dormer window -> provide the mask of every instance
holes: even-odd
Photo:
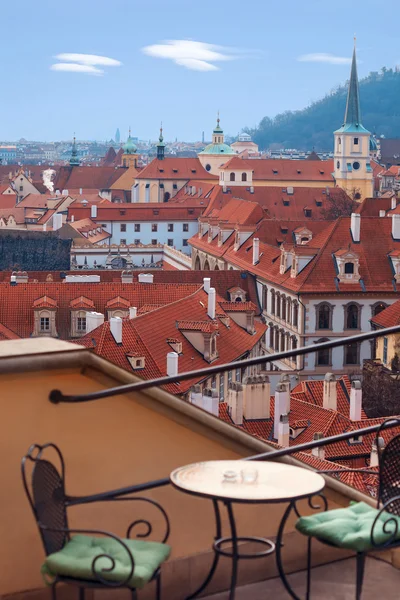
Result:
[[[127,355],[127,358],[133,370],[145,369],[145,357],[143,356],[131,355]]]
[[[340,282],[353,283],[358,283],[360,279],[359,268],[359,257],[356,253],[351,250],[340,250],[334,254],[335,256],[338,269],[338,278]]]
[[[346,262],[344,266],[344,270],[345,274],[349,274],[353,275],[354,273],[354,263],[352,262]]]

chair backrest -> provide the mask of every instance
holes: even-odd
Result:
[[[378,501],[387,506],[387,512],[400,516],[400,435],[391,439],[380,455],[379,460],[379,488]]]
[[[31,446],[22,460],[21,468],[24,487],[41,535],[46,555],[48,555],[61,549],[69,538],[67,531],[54,531],[54,529],[68,530],[68,524],[66,510],[66,499],[64,482],[65,472],[64,461],[61,453],[56,445],[49,443],[42,446],[35,444]],[[47,459],[43,458],[43,453],[50,449],[56,452],[61,467],[60,471]],[[27,471],[27,466],[33,464],[30,475]]]

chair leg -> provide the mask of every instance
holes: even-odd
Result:
[[[312,537],[310,536],[307,541],[307,579],[306,596],[306,600],[310,600],[311,582],[311,563]]]
[[[161,600],[161,573],[160,571],[156,579],[156,600]]]
[[[131,589],[131,599],[133,600],[137,600],[137,593],[136,589]]]
[[[79,600],[85,600],[85,588],[81,587],[79,587]]]
[[[56,589],[57,581],[55,581],[51,586],[51,594],[52,600],[57,600]]]
[[[356,600],[361,600],[362,587],[365,567],[365,554],[361,553],[357,553],[356,560],[356,567],[357,571],[356,576]]]

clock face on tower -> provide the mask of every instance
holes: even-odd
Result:
[[[360,163],[358,161],[354,161],[356,162],[353,162],[353,169],[355,170],[359,170],[360,168]]]

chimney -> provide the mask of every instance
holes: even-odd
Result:
[[[64,196],[68,195],[68,189],[63,189],[62,191],[62,195]]]
[[[392,217],[392,235],[393,239],[398,240],[400,240],[400,214],[393,214]]]
[[[17,279],[15,275],[11,275],[10,278],[10,285],[15,286],[17,285]]]
[[[337,384],[335,375],[331,373],[326,373],[324,380],[323,387],[323,408],[326,409],[337,410]]]
[[[133,283],[133,272],[130,270],[123,270],[121,274],[121,283]]]
[[[379,213],[379,217],[385,217],[386,215],[386,211],[384,210],[380,210]]]
[[[259,375],[245,377],[243,383],[243,412],[246,419],[270,419],[270,381],[268,375]]]
[[[97,218],[97,205],[93,204],[91,207],[91,218]]]
[[[278,439],[279,435],[279,431],[280,417],[284,414],[289,414],[290,410],[290,395],[285,385],[279,382],[276,387],[275,393],[274,410],[274,438]]]
[[[53,224],[53,230],[57,230],[61,228],[62,226],[62,220],[63,218],[61,213],[55,213],[53,216],[52,220]]]
[[[351,231],[352,237],[354,242],[360,242],[360,233],[361,215],[358,213],[352,213],[351,216]]]
[[[259,242],[260,242],[259,238],[254,238],[253,241],[253,265],[256,265],[259,261]]]
[[[191,389],[190,394],[190,403],[196,406],[201,407],[202,407],[202,398],[203,398],[201,390],[201,385],[197,384]]]
[[[219,399],[217,390],[214,388],[209,389],[205,389],[202,396],[202,403],[201,407],[208,412],[215,416],[219,416]]]
[[[119,317],[112,317],[109,321],[111,334],[113,335],[114,339],[117,344],[122,344],[122,319]]]
[[[250,193],[253,194],[254,192],[254,186],[250,186]]]
[[[79,195],[82,195],[82,188],[80,188],[79,191]]]
[[[321,447],[317,447],[312,449],[312,455],[320,459],[324,460],[325,458],[325,449],[322,445]],[[318,432],[313,434],[313,441],[316,441],[324,438],[324,434],[322,432]]]
[[[287,447],[289,446],[289,418],[287,413],[281,415],[279,423],[278,432],[278,443],[280,446]]]
[[[284,386],[288,393],[290,394],[291,388],[290,376],[287,374],[283,374],[280,379],[280,383]]]
[[[391,202],[391,209],[394,210],[396,208],[397,204],[397,199],[395,195],[393,197],[392,195]]]
[[[375,467],[379,466],[379,455],[382,451],[384,447],[384,440],[381,436],[378,439],[378,447],[375,439],[372,443],[370,458],[370,467]]]
[[[360,380],[356,380],[351,383],[350,400],[350,421],[361,421],[362,399],[362,388]]]
[[[129,310],[129,318],[132,319],[137,317],[137,307],[130,307]]]
[[[179,355],[175,352],[170,352],[168,353],[167,354],[167,375],[171,377],[177,375],[178,373],[178,361]]]
[[[86,315],[86,333],[88,333],[100,326],[104,323],[104,315],[101,313],[96,312],[92,311],[94,312],[87,312]]]
[[[153,274],[147,273],[140,273],[138,276],[138,282],[141,283],[153,283],[153,278],[154,278]]]
[[[232,382],[229,387],[228,394],[228,402],[230,411],[230,415],[233,422],[237,425],[243,425],[243,388],[241,384],[237,382]]]
[[[71,222],[74,222],[75,218],[74,215],[71,215],[71,220],[70,218]]]
[[[204,277],[203,282],[204,291],[208,294],[209,290],[211,286],[211,279],[209,278],[205,278]]]
[[[207,313],[208,315],[211,319],[215,319],[216,309],[216,293],[215,288],[210,288],[208,294],[208,309]]]
[[[44,232],[47,231],[47,225],[45,222],[43,225],[43,230]]]

